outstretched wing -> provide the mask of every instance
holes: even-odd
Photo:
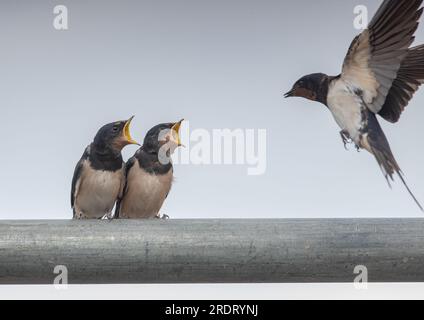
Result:
[[[84,152],[80,160],[77,164],[75,169],[72,181],[71,194],[71,208],[74,209],[75,204],[75,200],[78,194],[80,185],[81,185],[81,178],[83,167],[84,162],[87,158],[88,160],[89,152],[89,146]]]
[[[368,28],[355,38],[350,47],[344,62],[343,69],[341,77],[356,90],[361,91],[364,100],[371,112],[378,113],[381,111],[383,106],[401,67],[403,61],[408,53],[408,49],[415,39],[414,34],[418,26],[418,21],[422,14],[423,10],[421,7],[423,0],[385,0],[370,23]]]
[[[424,45],[422,45],[417,47],[411,48],[402,63],[396,79],[395,79],[386,99],[385,103],[379,113],[385,120],[394,123],[399,120],[401,115],[418,89],[424,82]]]
[[[128,190],[127,191],[128,187],[127,180],[128,174],[131,169],[134,165],[136,161],[136,159],[135,157],[131,157],[127,162],[125,166],[124,175],[124,183],[122,191],[120,195],[116,204],[115,212],[114,217],[116,219],[118,219],[120,214],[121,204],[122,200],[126,194]]]

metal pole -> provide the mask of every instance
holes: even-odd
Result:
[[[368,269],[369,282],[424,282],[424,220],[385,220],[221,220],[113,221],[0,221],[0,284],[52,284],[55,277],[54,268],[59,265],[67,267],[70,284],[159,283],[232,283],[353,282],[355,267],[362,265]]]

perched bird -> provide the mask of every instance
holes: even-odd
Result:
[[[178,147],[182,146],[179,132],[183,120],[176,123],[161,124],[151,129],[146,135],[143,146],[139,149],[133,157],[128,160],[125,171],[126,179],[126,183],[122,198],[118,201],[115,214],[115,218],[128,219],[139,219],[160,218],[160,210],[171,189],[173,178],[173,165],[171,159],[171,155]]]
[[[423,12],[421,7],[423,0],[385,0],[380,7],[367,28],[353,40],[343,64],[342,73],[337,76],[330,76],[320,73],[308,75],[296,82],[291,91],[285,94],[285,97],[300,97],[319,102],[328,107],[341,129],[341,134],[344,145],[350,141],[354,142],[357,148],[369,151],[376,159],[390,186],[390,180],[394,181],[394,175],[397,174],[418,206],[423,211],[422,207],[404,180],[403,174],[392,152],[388,141],[377,119],[377,114],[389,122],[394,123],[398,121],[402,113],[417,90],[424,82],[424,46],[410,47],[415,39],[414,34],[418,28],[419,20]]]
[[[125,183],[124,176],[124,164],[121,152],[126,145],[138,143],[131,138],[130,131],[130,125],[133,117],[128,120],[111,123],[104,126],[99,130],[93,141],[86,149],[81,159],[78,163],[75,170],[72,182],[71,201],[74,219],[100,219],[111,214],[116,201],[121,194]]]

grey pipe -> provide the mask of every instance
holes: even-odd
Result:
[[[223,220],[109,221],[0,221],[0,284],[51,284],[56,276],[53,271],[59,264],[67,267],[70,284],[157,283],[260,283],[319,282],[353,282],[356,276],[354,272],[355,267],[362,265],[368,269],[369,282],[424,282],[424,220],[382,220]]]

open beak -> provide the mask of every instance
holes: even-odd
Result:
[[[132,139],[130,132],[130,125],[132,121],[134,118],[134,116],[132,116],[125,124],[123,131],[124,137],[127,143],[129,144],[133,144],[140,145],[139,143]]]
[[[291,90],[285,94],[284,93],[284,98],[287,98],[295,96],[294,95],[294,89]]]
[[[184,120],[183,118],[182,120],[181,120],[173,125],[171,129],[172,131],[172,135],[175,140],[176,143],[178,147],[185,146],[181,144],[180,131],[181,125]]]

